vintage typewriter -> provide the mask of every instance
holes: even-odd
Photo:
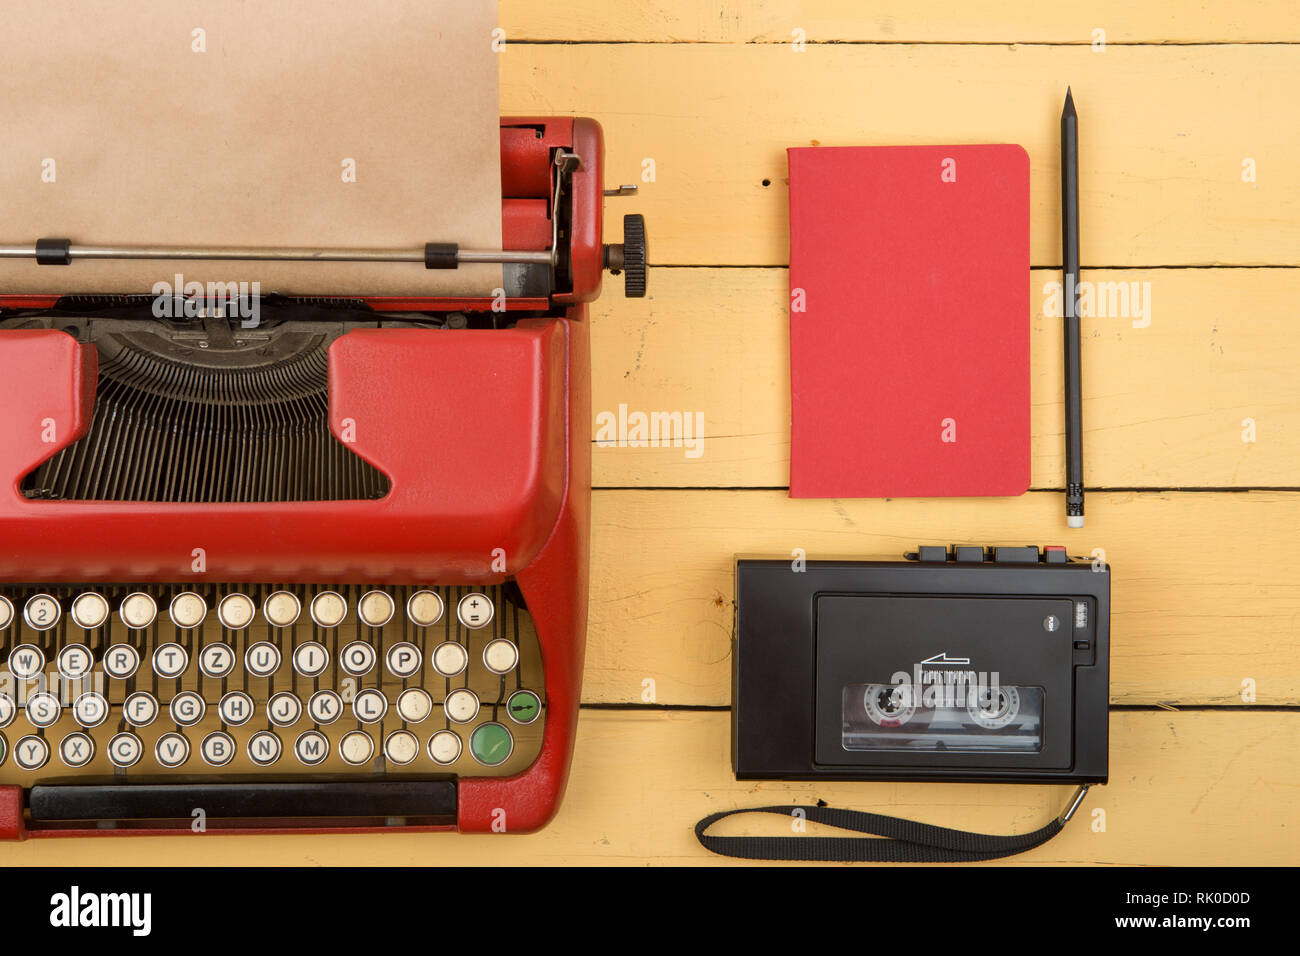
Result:
[[[213,312],[191,319],[157,318],[150,296],[0,296],[0,837],[235,830],[384,829],[522,832],[544,825],[559,804],[570,762],[578,710],[587,612],[590,444],[587,304],[598,295],[604,270],[623,274],[629,297],[646,293],[646,239],[640,216],[625,216],[623,243],[603,244],[602,217],[604,190],[601,127],[589,119],[532,118],[501,120],[503,250],[473,252],[440,243],[397,256],[416,268],[452,268],[465,261],[503,262],[505,303],[473,298],[263,298],[256,326]],[[55,239],[0,251],[75,270],[77,258],[374,258],[374,250],[94,249]]]

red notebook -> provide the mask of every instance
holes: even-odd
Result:
[[[792,427],[790,493],[794,497],[997,496],[1023,494],[1030,483],[1030,378],[1029,165],[1026,151],[1016,144],[906,147],[789,148]]]

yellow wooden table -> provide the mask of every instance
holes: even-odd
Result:
[[[593,310],[594,410],[701,411],[706,435],[698,458],[678,448],[595,448],[591,623],[576,764],[559,818],[539,835],[59,840],[0,846],[0,864],[717,863],[692,838],[693,822],[717,808],[818,800],[997,832],[1029,831],[1060,810],[1067,787],[738,783],[729,774],[728,725],[732,555],[738,552],[893,557],[921,542],[1068,543],[1073,554],[1103,547],[1113,567],[1111,775],[1062,835],[1016,863],[1300,864],[1300,534],[1300,130],[1293,107],[1300,84],[1300,8],[1291,0],[1207,4],[985,0],[970,3],[761,0],[502,0],[502,112],[590,114],[606,127],[608,184],[639,183],[640,197],[609,201],[609,213],[644,212],[651,236],[650,298],[623,301],[618,279]],[[1067,83],[1080,106],[1082,265],[1093,281],[1150,282],[1150,325],[1137,329],[1126,318],[1087,321],[1084,360],[1088,528],[1064,530],[1060,321],[1033,316],[1033,491],[1017,499],[790,501],[786,496],[789,436],[786,146],[1019,142],[1030,152],[1034,307],[1059,270],[1058,114]],[[725,827],[719,832],[757,832],[763,822]]]

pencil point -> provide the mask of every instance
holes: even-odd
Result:
[[[1074,116],[1076,113],[1071,88],[1067,85],[1067,94],[1065,100],[1062,116]]]

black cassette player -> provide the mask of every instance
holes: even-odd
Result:
[[[1109,568],[1102,562],[1069,558],[1063,549],[961,547],[922,547],[902,561],[737,559],[736,566],[736,623],[733,653],[733,767],[738,779],[964,780],[990,782],[1105,783],[1108,769]]]

